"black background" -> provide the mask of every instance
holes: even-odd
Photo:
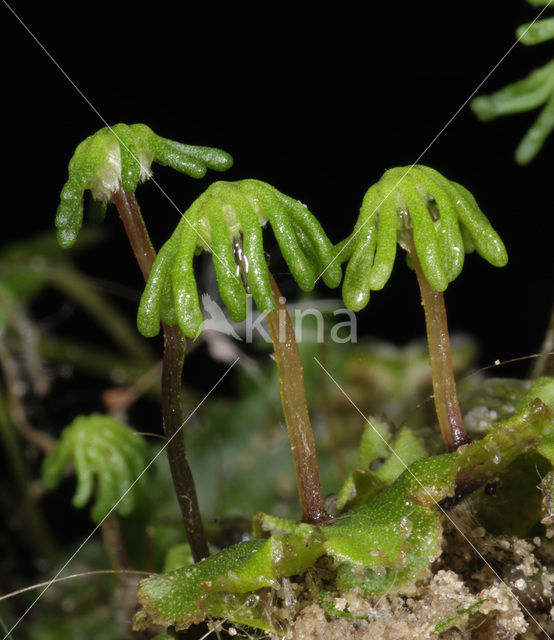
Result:
[[[77,143],[105,124],[145,122],[161,135],[187,143],[221,147],[234,156],[234,168],[222,176],[213,173],[197,182],[155,165],[155,177],[172,203],[151,183],[140,187],[137,194],[157,248],[165,240],[190,202],[215,179],[259,178],[306,203],[320,220],[334,242],[351,232],[364,192],[387,168],[417,162],[430,165],[470,189],[508,246],[510,264],[498,270],[474,254],[446,294],[451,329],[474,335],[481,345],[480,364],[536,353],[541,343],[552,301],[552,163],[554,140],[550,140],[529,167],[517,167],[512,151],[537,114],[514,115],[491,123],[480,123],[465,103],[515,43],[514,28],[539,14],[522,0],[475,0],[462,3],[427,2],[331,3],[327,9],[306,4],[260,3],[251,8],[241,4],[138,3],[10,3],[33,37],[6,6],[2,6],[4,111],[3,154],[2,243],[52,228],[59,192],[66,178],[67,163]],[[424,332],[414,277],[398,259],[392,279],[359,316],[360,332],[402,344]],[[104,224],[110,233],[104,246],[82,263],[91,276],[110,280],[140,292],[141,279],[113,210]],[[552,57],[552,43],[531,47],[515,46],[476,93],[489,93],[523,76]],[[294,289],[285,276],[281,287],[292,299]]]

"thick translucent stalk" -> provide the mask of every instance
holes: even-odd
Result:
[[[168,441],[167,452],[172,477],[188,540],[195,562],[209,555],[208,548],[199,508],[194,481],[186,456],[182,431],[183,417],[181,395],[181,378],[184,358],[186,350],[186,339],[177,326],[172,327],[164,324],[164,352],[162,370],[162,411],[164,432]],[[134,195],[122,188],[113,195],[113,201],[117,208],[132,249],[144,279],[147,280],[156,255]]]
[[[322,523],[330,519],[324,507],[316,455],[315,442],[307,407],[301,360],[293,326],[285,302],[273,277],[269,274],[275,308],[267,317],[270,334],[272,339],[281,388],[281,399],[293,456],[303,521],[312,524]]]
[[[432,376],[435,406],[442,435],[448,452],[454,451],[463,444],[470,442],[464,427],[459,406],[453,369],[448,327],[443,293],[432,288],[423,273],[420,262],[415,249],[411,234],[408,244],[408,251],[414,265],[416,273],[425,314],[426,328]]]

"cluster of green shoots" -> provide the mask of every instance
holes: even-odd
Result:
[[[393,268],[397,243],[405,250],[419,282],[426,318],[436,407],[441,431],[449,452],[467,441],[457,400],[442,291],[462,270],[465,253],[475,250],[495,266],[503,266],[508,259],[503,244],[469,191],[426,166],[391,169],[367,191],[353,233],[335,247],[307,207],[262,181],[215,182],[187,208],[169,240],[155,253],[134,194],[140,180],[150,175],[153,160],[199,178],[208,168],[223,170],[231,166],[231,157],[219,150],[187,146],[161,138],[145,125],[118,125],[98,131],[79,145],[69,165],[69,178],[62,191],[56,221],[60,244],[70,247],[82,226],[84,191],[91,191],[93,211],[105,211],[108,202],[116,205],[146,284],[138,312],[138,330],[148,338],[157,335],[163,325],[165,340],[163,383],[163,420],[171,468],[189,538],[196,560],[208,555],[193,480],[184,452],[182,437],[177,436],[183,417],[179,391],[186,341],[198,337],[203,321],[194,268],[194,258],[200,251],[211,251],[220,295],[233,321],[243,321],[247,310],[246,296],[250,294],[260,312],[266,313],[281,382],[281,395],[295,463],[303,522],[318,523],[328,518],[323,504],[313,438],[302,381],[302,369],[292,327],[283,333],[279,316],[283,298],[267,266],[262,229],[269,221],[288,268],[302,290],[311,291],[320,276],[329,287],[338,287],[342,279],[341,263],[347,261],[342,296],[347,307],[357,312],[368,303],[370,291],[383,288]]]

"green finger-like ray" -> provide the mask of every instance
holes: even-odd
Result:
[[[83,218],[83,196],[88,174],[82,170],[71,175],[65,184],[60,194],[60,203],[58,207],[55,219],[55,224],[57,231],[57,238],[60,245],[65,248],[69,248],[73,245],[82,226]]]
[[[166,140],[167,146],[197,162],[199,165],[203,165],[208,168],[217,171],[224,171],[230,168],[233,163],[232,157],[227,153],[216,148],[201,146],[195,146],[183,144],[172,140]]]
[[[232,319],[236,322],[240,322],[246,317],[247,305],[246,293],[237,265],[230,235],[223,216],[215,201],[206,207],[206,214],[210,225],[211,233],[210,237],[213,251],[213,262],[221,298],[227,308]]]
[[[97,455],[97,465],[104,461],[104,466],[100,468],[98,473],[99,481],[99,493],[98,500],[102,500],[101,489],[101,477],[106,474],[110,475],[111,479],[108,483],[110,487],[110,491],[109,495],[111,499],[108,509],[109,511],[117,502],[117,512],[124,516],[132,512],[135,502],[135,495],[131,488],[132,484],[135,479],[133,476],[127,460],[120,450],[118,446],[107,446],[109,441],[104,439],[104,447],[101,446],[96,449]],[[112,499],[112,490],[115,494]]]
[[[127,125],[119,123],[115,125],[111,128],[118,141],[121,155],[121,182],[124,189],[130,192],[134,192],[138,185],[141,169],[136,137],[131,128]]]
[[[515,156],[516,161],[522,165],[528,164],[537,154],[554,128],[554,93],[523,138],[516,149]]]
[[[418,166],[429,178],[433,180],[441,186],[449,197],[454,207],[454,212],[457,219],[464,246],[465,253],[471,253],[476,247],[474,238],[474,234],[479,234],[479,230],[486,231],[493,231],[492,239],[501,243],[500,239],[492,227],[486,216],[481,210],[471,193],[461,185],[451,180],[447,180],[442,174],[430,167]],[[467,240],[471,237],[471,241]]]
[[[126,459],[133,481],[138,480],[139,485],[145,477],[144,473],[146,468],[147,450],[145,446],[137,446],[137,444],[123,440],[118,440],[118,447]],[[141,445],[145,445],[141,439],[140,436],[134,435],[134,438],[141,441]]]
[[[499,116],[523,112],[536,108],[545,102],[550,96],[554,88],[554,60],[541,67],[534,70],[525,78],[511,84],[492,94],[475,98],[470,103],[472,109],[481,120],[491,120]]]
[[[501,267],[506,265],[508,260],[507,252],[503,243],[499,236],[493,228],[487,218],[480,209],[472,194],[460,184],[450,181],[450,187],[457,198],[457,210],[458,218],[471,234],[477,252],[490,263],[495,266]]]
[[[83,214],[82,209],[82,204],[77,206],[62,202],[58,208],[57,220],[56,224],[57,230],[56,234],[57,240],[62,248],[70,248],[75,242],[82,225]]]
[[[86,454],[89,463],[96,471],[96,494],[94,503],[91,510],[91,518],[97,523],[101,522],[113,508],[119,499],[118,490],[118,482],[117,475],[113,473],[111,468],[112,460],[106,454],[91,446]]]
[[[424,274],[430,285],[437,291],[443,291],[447,288],[448,282],[445,272],[444,260],[440,250],[434,221],[415,184],[411,175],[405,175],[399,188],[407,203],[409,212],[413,225],[413,242]]]
[[[196,248],[199,238],[196,226],[197,221],[193,216],[190,220],[187,216],[179,224],[176,239],[177,248],[171,270],[171,279],[173,290],[173,296],[178,323],[184,335],[189,338],[195,338],[201,329],[203,317],[200,307],[193,264]]]
[[[187,146],[180,143],[163,138],[152,132],[147,137],[147,145],[158,163],[172,168],[193,178],[202,178],[206,173],[207,169],[206,164],[192,157],[187,151]]]
[[[164,290],[169,284],[172,262],[176,252],[176,234],[174,234],[162,247],[157,255],[152,267],[144,290],[140,301],[137,316],[137,326],[140,333],[146,337],[154,337],[160,332],[160,315],[161,311],[160,307],[163,301],[168,302],[164,297]]]
[[[314,266],[318,264],[317,254],[316,250],[311,241],[308,235],[304,232],[302,228],[297,225],[294,221],[290,220],[296,239],[301,250]]]
[[[89,182],[101,165],[104,159],[99,139],[104,139],[101,132],[87,138],[79,144],[69,163],[68,170],[69,176],[60,193],[60,203],[58,207],[55,222],[58,242],[64,248],[68,248],[73,245],[82,226],[83,218],[83,198],[85,189],[89,188]]]
[[[158,135],[149,127],[143,124],[135,124],[130,127],[135,135],[139,137],[158,163],[172,168],[178,171],[186,174],[194,178],[202,178],[206,173],[206,167],[204,163],[197,161],[187,153],[187,146],[171,140],[166,139]]]
[[[376,249],[373,265],[369,274],[369,287],[373,290],[379,290],[383,288],[391,275],[396,255],[397,231],[398,219],[396,197],[396,193],[386,193],[376,185],[377,189],[370,194],[371,188],[366,194],[362,203],[361,214],[365,220],[374,215],[377,228]]]
[[[534,45],[542,43],[550,39],[554,38],[554,17],[539,20],[532,23],[526,23],[519,26],[516,31],[516,35],[521,43],[527,45]]]
[[[306,206],[298,201],[283,194],[275,189],[274,192],[277,197],[285,206],[288,213],[291,218],[305,233],[309,237],[318,259],[318,266],[324,281],[329,287],[334,288],[340,285],[342,277],[341,261],[336,256],[335,248],[325,233],[319,222]]]
[[[76,431],[74,435],[74,443],[73,456],[77,481],[76,491],[73,497],[72,502],[75,507],[80,508],[84,507],[92,496],[94,488],[94,470],[91,466],[88,457],[89,438],[86,432],[78,429],[76,422],[72,428]]]
[[[109,417],[99,430],[99,433],[105,442],[111,445],[111,448],[120,452],[124,459],[133,482],[144,472],[147,452],[146,446],[144,440],[138,435],[132,432],[130,428],[110,418]]]
[[[95,135],[97,135],[101,132],[97,132],[97,133],[89,136],[79,143],[76,148],[68,164],[68,174],[71,175],[81,170],[82,166],[87,159],[90,153],[90,149],[92,145]]]
[[[73,451],[73,444],[71,438],[66,435],[64,435],[44,459],[42,469],[42,480],[46,488],[50,489],[57,486],[61,478],[63,472],[69,463],[71,459]]]
[[[300,243],[296,232],[284,206],[278,200],[274,193],[266,191],[259,196],[267,213],[274,234],[283,256],[292,274],[302,290],[307,291],[313,290],[317,276],[317,266],[313,260],[313,254],[305,253]],[[316,247],[310,242],[310,248],[313,252]],[[310,237],[306,236],[307,241]]]
[[[362,309],[367,305],[370,295],[370,291],[369,280],[375,252],[377,231],[374,225],[369,224],[365,227],[361,227],[356,239],[356,247],[348,263],[346,268],[342,292],[343,297],[346,307],[354,311],[358,311]]]
[[[158,159],[158,152],[164,156],[169,155],[176,158],[187,158],[191,165],[192,173],[192,177],[202,177],[206,171],[206,167],[218,171],[223,171],[229,169],[233,163],[232,157],[227,153],[221,150],[210,147],[186,145],[179,142],[163,138],[154,133],[147,125],[141,124],[135,124],[130,127],[144,143],[145,147]]]
[[[163,283],[160,301],[160,321],[169,326],[174,326],[178,324],[177,311],[175,305],[173,293],[173,286],[171,276],[171,269],[168,269],[168,273]]]
[[[440,218],[438,222],[437,229],[439,246],[444,259],[445,274],[449,282],[453,281],[461,272],[464,262],[465,253],[464,242],[456,211],[456,203],[449,192],[448,181],[437,172],[429,172],[427,167],[416,165],[413,169],[413,174],[419,185],[425,189],[428,195],[432,197],[436,203]]]
[[[244,254],[248,262],[246,278],[251,295],[259,310],[266,313],[274,310],[275,306],[269,279],[269,275],[264,252],[262,232],[258,218],[247,199],[243,199],[242,204],[237,212],[243,233],[243,242]]]

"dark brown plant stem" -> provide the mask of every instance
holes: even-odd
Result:
[[[280,382],[282,404],[292,450],[295,468],[303,522],[313,524],[322,524],[330,519],[325,511],[316,457],[315,443],[307,407],[301,362],[293,326],[285,302],[273,277],[269,274],[276,309],[267,316],[268,325],[273,344]]]
[[[181,377],[187,342],[178,326],[170,326],[163,324],[164,342],[164,352],[162,368],[162,412],[164,432],[168,441],[167,452],[172,477],[187,536],[195,562],[208,556],[209,552],[200,513],[193,476],[186,457],[182,431],[183,417],[181,398]],[[112,196],[127,234],[132,250],[146,282],[156,255],[134,195],[122,188]]]
[[[178,326],[169,326],[164,324],[164,355],[162,369],[162,409],[164,430],[167,440],[167,450],[173,482],[177,492],[177,497],[184,521],[188,539],[194,560],[198,561],[208,556],[209,552],[200,513],[193,477],[186,456],[182,430],[183,422],[183,413],[181,399],[181,378],[184,359],[186,351],[186,340]]]
[[[470,442],[464,427],[459,406],[453,369],[446,312],[443,293],[433,289],[424,275],[413,241],[411,234],[408,244],[408,251],[414,265],[420,290],[424,310],[434,393],[434,401],[441,431],[446,447],[449,452],[455,451],[461,445]]]

